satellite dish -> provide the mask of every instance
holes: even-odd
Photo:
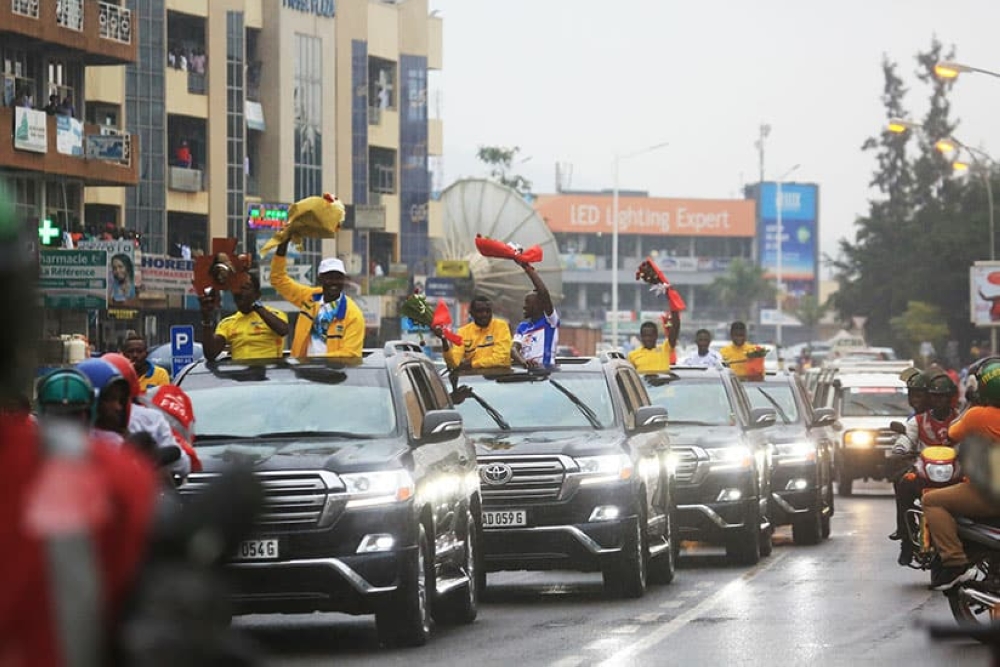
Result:
[[[456,182],[444,190],[441,196],[443,212],[443,239],[436,242],[436,259],[468,261],[474,284],[474,292],[490,298],[496,313],[514,322],[521,321],[524,295],[532,289],[531,283],[521,267],[511,260],[483,257],[476,249],[474,240],[478,234],[505,242],[517,243],[525,248],[538,244],[543,249],[543,260],[533,265],[544,281],[555,304],[562,298],[562,273],[557,245],[554,235],[530,203],[514,189],[486,179],[464,179]]]

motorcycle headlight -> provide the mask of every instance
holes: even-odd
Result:
[[[631,459],[626,455],[620,454],[582,457],[576,459],[580,474],[585,476],[580,483],[585,484],[593,484],[624,480],[630,479],[634,471]]]
[[[954,473],[954,464],[949,463],[947,464],[926,464],[925,471],[929,480],[935,483],[944,483],[950,481]]]
[[[870,447],[874,445],[875,441],[875,433],[871,431],[858,430],[856,431],[849,431],[844,436],[845,445],[849,447]]]
[[[736,468],[750,468],[753,463],[753,454],[747,446],[740,445],[738,446],[725,447],[710,449],[706,450],[712,462],[715,469]]]
[[[406,501],[413,497],[415,489],[414,481],[408,472],[404,470],[393,470],[339,475],[349,496],[347,508],[365,507]]]

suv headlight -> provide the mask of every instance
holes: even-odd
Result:
[[[817,452],[815,444],[809,441],[801,441],[799,442],[776,444],[776,454],[779,458],[777,463],[782,464],[800,463],[804,462],[815,461],[817,457]]]
[[[712,469],[717,470],[747,468],[752,468],[754,457],[749,447],[743,445],[708,449],[706,450],[712,463]]]
[[[853,431],[848,431],[844,436],[844,442],[846,446],[851,447],[866,448],[871,447],[875,444],[876,437],[874,432],[865,430],[857,430]]]
[[[626,454],[615,454],[598,456],[582,457],[576,459],[580,475],[585,476],[580,480],[580,485],[596,484],[627,480],[632,477],[634,470],[631,459]]]
[[[415,489],[414,481],[408,472],[404,470],[392,470],[361,473],[344,474],[339,476],[345,485],[348,497],[347,508],[356,508],[403,502],[413,497]]]

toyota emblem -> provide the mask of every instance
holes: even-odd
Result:
[[[502,463],[492,463],[483,466],[480,473],[483,481],[489,485],[494,486],[504,485],[509,482],[513,475],[513,470],[509,465]]]

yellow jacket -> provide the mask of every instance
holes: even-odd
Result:
[[[463,340],[463,346],[452,345],[443,355],[448,367],[453,368],[457,366],[466,358],[470,359],[472,368],[509,367],[511,363],[512,336],[508,322],[499,317],[493,317],[489,325],[483,329],[471,321],[458,329],[457,333]]]
[[[287,257],[274,255],[271,262],[271,284],[281,296],[300,309],[292,339],[291,355],[295,357],[317,356],[310,354],[310,344],[313,334],[314,322],[324,305],[322,287],[303,285],[293,280],[287,273]],[[342,293],[340,302],[331,305],[336,309],[332,320],[324,333],[320,334],[325,338],[326,348],[325,357],[361,357],[365,333],[365,323],[362,311],[352,299]]]
[[[641,346],[629,352],[628,357],[628,361],[640,372],[665,372],[669,371],[671,366],[670,361],[672,348],[668,340],[664,340],[662,344],[651,349]]]
[[[731,343],[721,348],[719,353],[725,363],[729,365],[734,374],[741,378],[749,375],[747,364],[748,358],[747,353],[756,346],[748,341],[741,346],[737,346]]]

